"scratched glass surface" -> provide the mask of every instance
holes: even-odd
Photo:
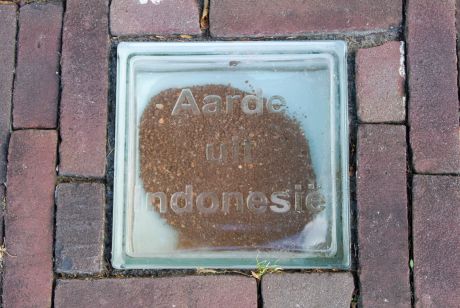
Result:
[[[342,41],[323,42],[135,43],[121,43],[118,47],[118,60],[113,237],[113,266],[117,268],[251,268],[261,261],[287,268],[345,268],[349,267],[348,144],[347,109],[346,46]]]

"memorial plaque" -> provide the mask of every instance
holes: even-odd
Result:
[[[315,42],[279,42],[128,43],[119,43],[118,58],[112,264],[116,268],[252,268],[261,261],[285,268],[347,268],[349,264],[349,202],[346,44],[339,41]]]

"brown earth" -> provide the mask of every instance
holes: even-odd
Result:
[[[303,201],[300,208],[295,209],[295,185],[301,185],[302,199],[305,200],[308,184],[315,184],[315,177],[311,163],[308,141],[298,122],[282,111],[269,113],[264,103],[263,114],[251,115],[244,113],[240,107],[242,96],[249,94],[230,86],[221,85],[189,86],[199,108],[202,112],[204,97],[208,95],[219,95],[222,99],[222,111],[218,114],[193,114],[185,109],[172,116],[173,109],[182,89],[168,89],[154,96],[142,115],[140,127],[140,147],[141,176],[146,192],[165,192],[168,205],[166,212],[160,215],[179,232],[180,248],[201,248],[212,247],[223,249],[242,247],[247,249],[266,248],[268,243],[299,233],[312,218],[313,213],[307,209]],[[186,192],[186,185],[193,185],[193,201],[188,208],[185,198],[179,198],[178,206],[191,210],[179,214],[171,209],[171,196],[176,192]],[[277,213],[270,209],[270,205],[276,208],[270,200],[272,192],[285,192],[290,195],[283,198],[290,201],[290,209],[283,213]],[[235,199],[231,199],[228,211],[223,210],[222,201],[224,192],[240,192],[243,196],[243,204],[238,210]],[[200,211],[197,207],[197,196],[202,192],[214,192],[218,199],[218,208],[212,205],[210,197],[204,199],[205,209]],[[226,144],[226,160],[207,160],[206,149],[208,144],[215,157],[219,157],[219,144]],[[240,99],[234,100],[233,111],[227,114],[226,95],[240,95]],[[248,207],[247,200],[249,192],[263,192],[268,199],[268,203],[261,194],[253,197]],[[152,204],[159,212],[159,199],[154,197]],[[255,108],[254,100],[249,106]]]

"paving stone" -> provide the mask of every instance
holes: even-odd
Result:
[[[68,0],[66,4],[62,53],[62,86],[60,127],[61,137],[59,174],[64,175],[91,177],[103,177],[105,173],[106,157],[106,139],[108,92],[108,58],[109,48],[108,25],[108,0]]]
[[[50,307],[53,281],[53,263],[52,258],[53,240],[54,191],[56,172],[57,133],[53,130],[20,130],[12,133],[9,149],[7,192],[7,202],[5,228],[5,243],[8,253],[5,258],[5,267],[3,287],[3,303],[5,307]]]
[[[458,307],[460,300],[460,256],[459,252],[460,242],[460,177],[444,176],[431,176],[415,175],[413,181],[413,199],[412,203],[413,215],[413,242],[414,264],[414,279],[416,307]]]
[[[437,1],[421,0],[408,2],[407,26],[409,89],[410,94],[409,109],[410,139],[414,167],[417,173],[428,173],[435,174],[460,172],[460,139],[459,135],[457,70],[455,15],[455,0]]]
[[[411,303],[409,276],[409,262],[407,200],[406,151],[406,135],[405,126],[380,124],[376,125],[368,124],[360,126],[358,130],[357,178],[358,233],[360,273],[360,298],[364,307],[410,307]]]
[[[56,271],[60,273],[79,274],[94,274],[102,272],[104,268],[103,260],[104,242],[104,225],[105,185],[97,183],[71,183],[58,185],[56,189],[56,231],[55,254],[55,265]]]
[[[370,0],[366,1],[358,0],[352,0],[344,2],[339,0],[303,0],[288,1],[284,0],[265,0],[262,5],[258,0],[236,0],[232,1],[210,0],[210,31],[213,36],[222,37],[295,35],[316,32],[336,32],[365,31],[388,29],[400,26],[402,18],[402,4],[401,0],[388,1]]]
[[[257,285],[254,279],[238,276],[189,276],[185,277],[153,278],[136,278],[89,280],[58,280],[55,292],[54,307],[63,307],[67,308],[78,307],[144,307],[148,306],[163,307],[253,307],[257,307]]]
[[[194,0],[113,0],[111,3],[110,16],[110,26],[112,35],[120,36],[133,35],[149,35],[153,34],[164,35],[184,34],[193,35],[200,35],[201,33],[199,22],[200,18],[200,10],[198,1]]]
[[[356,89],[358,116],[360,121],[372,123],[381,122],[398,122],[400,123],[405,121],[405,78],[404,55],[404,46],[402,42],[389,42],[380,46],[372,48],[358,50],[356,58]]]
[[[283,274],[269,274],[264,276],[262,280],[262,295],[264,307],[306,307],[350,307],[354,286],[353,276],[349,273],[305,273]]]
[[[14,71],[15,59],[16,24],[16,5],[0,5],[0,64],[1,62],[0,69],[0,183],[6,182],[7,156],[8,143],[10,132],[10,125],[11,103]]]
[[[57,123],[57,116],[59,89],[59,57],[61,38],[62,16],[62,3],[48,3],[42,4],[34,3],[20,7],[19,24],[18,55],[14,90],[13,111],[13,128],[55,128]]]

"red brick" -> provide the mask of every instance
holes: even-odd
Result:
[[[21,7],[19,18],[19,31],[18,54],[14,92],[13,111],[13,128],[56,128],[59,88],[59,58],[62,21],[62,5],[58,3],[39,4],[35,3]]]
[[[98,280],[58,280],[55,292],[54,306],[67,308],[78,307],[143,307],[147,306],[164,307],[237,307],[241,308],[252,307],[257,307],[257,285],[254,279],[238,276],[187,276],[189,277],[151,278],[106,279]]]
[[[375,123],[392,122],[405,122],[405,89],[404,46],[402,42],[389,42],[380,46],[372,48],[358,50],[356,60],[356,88],[358,116],[361,122]]]
[[[105,188],[103,184],[95,183],[68,183],[58,185],[56,189],[56,229],[55,252],[55,263],[56,271],[60,273],[81,274],[95,274],[103,271],[104,231],[104,226]]]
[[[168,35],[179,34],[200,35],[201,33],[199,22],[200,16],[200,11],[198,1],[194,0],[114,0],[111,2],[110,17],[110,26],[112,35],[122,36],[129,35],[147,35],[151,34]]]
[[[108,0],[68,0],[66,4],[66,11],[64,25],[62,60],[62,87],[60,129],[62,141],[60,147],[60,162],[59,171],[60,175],[68,175],[90,177],[103,177],[105,173],[106,155],[106,139],[108,92],[108,58],[109,48],[108,25]]]
[[[460,147],[458,109],[457,67],[456,46],[455,11],[455,0],[436,1],[424,0],[408,1],[408,17],[407,21],[408,31],[407,39],[408,49],[408,55],[409,89],[410,93],[409,110],[410,138],[414,166],[417,173],[455,173],[460,172]]]
[[[414,279],[416,303],[416,307],[458,307],[460,300],[460,258],[459,250],[460,244],[460,178],[449,176],[428,176],[416,175],[413,180],[413,242],[414,264]]]
[[[50,307],[51,303],[53,272],[53,229],[54,191],[56,172],[56,160],[57,132],[50,130],[22,130],[13,132],[10,141],[9,154],[7,192],[7,202],[5,228],[5,241],[8,252],[6,256],[4,279],[3,301],[4,307]]]
[[[402,2],[398,0],[385,1],[375,0],[364,1],[360,0],[341,1],[337,0],[311,0],[299,1],[267,0],[262,2],[255,0],[237,0],[231,1],[211,0],[210,11],[210,30],[212,35],[219,37],[295,35],[315,32],[360,31],[366,31],[387,29],[400,26],[402,18]]]
[[[1,62],[0,69],[0,183],[6,182],[7,154],[8,142],[10,131],[10,122],[11,104],[13,80],[14,73],[15,57],[16,19],[16,5],[0,5],[0,64]]]
[[[338,307],[349,308],[352,300],[352,295],[355,287],[351,273],[305,273],[283,274],[270,274],[263,277],[262,282],[262,295],[265,308],[276,307]]]
[[[410,307],[411,303],[408,265],[409,261],[407,203],[406,150],[406,135],[405,126],[389,125],[361,125],[358,130],[357,183],[358,229],[360,277],[361,286],[360,297],[364,307],[378,307],[382,306],[397,307]]]

